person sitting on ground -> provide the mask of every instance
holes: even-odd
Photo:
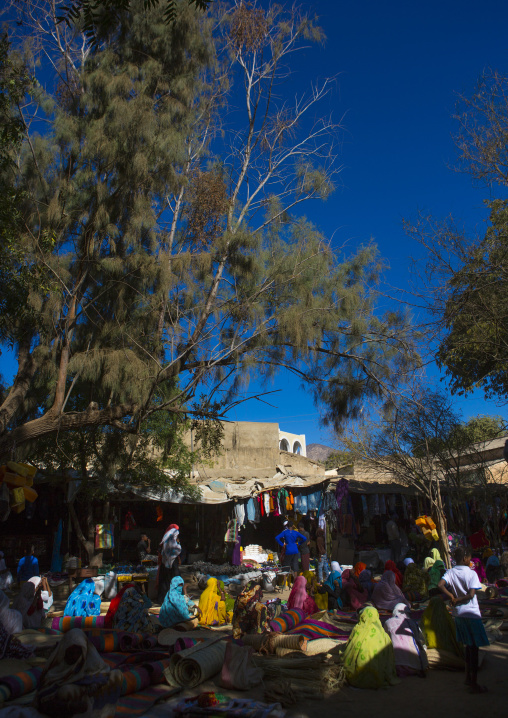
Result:
[[[233,613],[235,600],[226,590],[225,584],[223,580],[218,580],[219,591],[221,598],[225,603],[226,609],[226,614],[229,622],[231,622],[232,617]]]
[[[86,578],[78,585],[70,595],[67,601],[64,611],[64,616],[74,616],[78,617],[99,616],[100,614],[101,600],[99,592],[101,588],[90,578]]]
[[[447,570],[440,582],[439,587],[442,592],[451,601],[457,635],[457,640],[465,646],[466,660],[466,683],[474,693],[485,693],[487,689],[477,684],[477,676],[479,661],[479,647],[489,645],[489,641],[483,624],[476,594],[482,587],[475,572],[470,568],[471,552],[469,548],[458,547],[454,554],[456,566]]]
[[[311,615],[318,612],[318,607],[312,596],[307,593],[307,582],[305,576],[298,576],[294,583],[287,602],[287,608],[292,609],[300,609],[304,611],[306,616]]]
[[[9,599],[5,593],[0,590],[0,621],[8,635],[21,632],[23,629],[23,618],[20,612],[17,610],[9,608]]]
[[[72,629],[64,635],[49,658],[40,677],[34,702],[35,706],[43,715],[58,718],[70,716],[114,715],[116,707],[106,705],[110,699],[116,704],[124,677],[120,670],[111,670],[88,639],[84,632],[79,629]],[[95,695],[98,699],[98,705],[93,704]]]
[[[301,534],[291,525],[290,525],[280,533],[275,539],[279,545],[285,548],[284,559],[285,564],[290,567],[294,578],[297,574],[299,569],[298,563],[299,553],[299,546],[303,543],[307,543],[307,538]]]
[[[499,558],[495,555],[491,555],[487,560],[486,567],[486,572],[487,580],[489,584],[494,584],[500,579],[504,578],[504,573],[503,569],[500,564]]]
[[[150,599],[143,593],[138,583],[133,586],[127,588],[123,594],[112,621],[112,628],[126,632],[141,633],[154,633],[155,627],[150,620],[148,610],[152,605]]]
[[[181,629],[190,630],[197,627],[199,611],[194,602],[186,595],[186,588],[183,578],[179,577],[174,577],[171,582],[170,590],[168,592],[161,607],[159,618],[159,622],[166,628],[177,627]]]
[[[31,578],[40,575],[38,560],[34,555],[34,546],[30,546],[25,549],[25,553],[24,557],[20,559],[17,569],[17,580],[19,585],[22,582],[27,581]]]
[[[6,591],[5,590],[9,591],[14,581],[11,573],[7,567],[5,562],[4,553],[0,550],[0,590]]]
[[[357,577],[351,569],[345,569],[342,574],[342,598],[343,604],[348,605],[354,610],[359,610],[366,604],[369,599],[368,590],[362,584],[358,576]]]
[[[486,584],[488,580],[482,560],[479,558],[475,557],[471,559],[470,567],[474,570],[477,575],[479,580],[481,584]]]
[[[233,638],[238,639],[244,634],[259,633],[263,633],[268,630],[268,624],[269,620],[267,608],[261,601],[263,595],[260,583],[256,580],[253,580],[248,583],[235,600],[232,622],[233,628]]]
[[[429,570],[434,563],[439,560],[443,561],[439,551],[437,548],[434,548],[430,551],[430,555],[425,558],[424,565],[424,570]]]
[[[331,572],[320,588],[320,592],[325,592],[327,595],[327,606],[328,610],[335,610],[343,607],[342,594],[342,570],[338,562],[332,561],[331,566]]]
[[[385,622],[384,627],[391,639],[394,649],[395,660],[397,675],[403,677],[410,675],[417,675],[424,676],[428,666],[428,661],[424,645],[424,637],[417,623],[410,617],[408,607],[404,604],[397,604],[394,609],[392,617]]]
[[[391,571],[386,571],[382,576],[380,581],[375,586],[372,595],[372,601],[377,608],[389,611],[392,611],[398,603],[403,604],[410,608],[410,603],[396,584],[396,575]]]
[[[375,689],[398,683],[396,672],[393,646],[388,635],[381,624],[378,611],[372,606],[366,606],[361,611],[358,622],[350,634],[343,656],[343,664],[347,680],[353,687]]]
[[[34,576],[21,586],[20,592],[13,602],[13,609],[17,611],[21,614],[24,628],[40,628],[47,612],[53,603],[53,596],[46,578],[44,577]]]
[[[395,574],[397,586],[401,589],[403,588],[403,582],[404,578],[402,573],[397,567],[393,560],[389,560],[385,562],[384,568],[384,572],[391,571]]]
[[[419,602],[425,600],[428,595],[428,587],[430,579],[428,572],[421,569],[413,562],[406,566],[406,568],[403,579],[403,593],[410,602]]]
[[[199,619],[200,625],[221,625],[227,623],[227,615],[225,602],[222,598],[217,578],[212,577],[208,579],[206,588],[202,593],[199,600],[199,608],[201,612]]]
[[[370,599],[372,592],[374,588],[374,584],[372,578],[372,573],[369,569],[365,568],[364,570],[359,573],[358,579],[363,589],[366,590],[369,598]]]

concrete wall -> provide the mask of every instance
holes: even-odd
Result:
[[[224,422],[224,430],[223,449],[222,453],[213,459],[213,466],[204,463],[198,464],[194,467],[194,478],[200,482],[219,477],[231,479],[272,477],[276,472],[276,466],[279,461],[279,428],[277,423],[257,422]],[[190,446],[190,432],[185,439],[186,443]]]
[[[279,449],[282,451],[289,451],[287,452],[298,454],[305,457],[306,455],[306,440],[305,435],[299,435],[283,431],[279,429]]]

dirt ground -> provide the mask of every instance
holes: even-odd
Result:
[[[482,650],[485,655],[479,675],[479,683],[489,689],[486,694],[471,694],[464,684],[464,673],[453,671],[429,670],[426,678],[410,677],[402,679],[400,685],[378,690],[362,690],[350,687],[343,688],[339,693],[320,701],[308,701],[287,709],[287,718],[334,718],[347,714],[360,718],[423,718],[428,715],[432,718],[477,718],[483,714],[488,718],[508,718],[508,632],[502,640]],[[243,694],[226,691],[213,681],[209,681],[199,686],[199,692],[213,691],[260,700],[264,700],[262,686]],[[55,601],[55,610],[63,609],[66,601]],[[180,694],[179,698],[198,693],[194,690]],[[290,592],[286,589],[280,596],[286,600]],[[162,703],[156,715],[163,713]],[[102,611],[106,610],[108,604],[102,604]],[[196,591],[190,590],[192,596]]]

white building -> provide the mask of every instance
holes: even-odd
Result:
[[[281,451],[285,451],[306,457],[306,442],[305,435],[299,435],[283,431],[279,428],[279,448]]]

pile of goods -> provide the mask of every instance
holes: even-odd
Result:
[[[421,515],[423,516],[418,517],[415,522],[421,529],[425,538],[430,541],[438,541],[439,537],[438,533],[436,529],[436,525],[432,518],[426,515]]]
[[[37,468],[27,464],[10,461],[5,465],[0,466],[0,520],[6,520],[10,512],[20,513],[25,510],[25,502],[34,502],[38,496],[37,492],[33,488],[33,480],[37,472]]]

